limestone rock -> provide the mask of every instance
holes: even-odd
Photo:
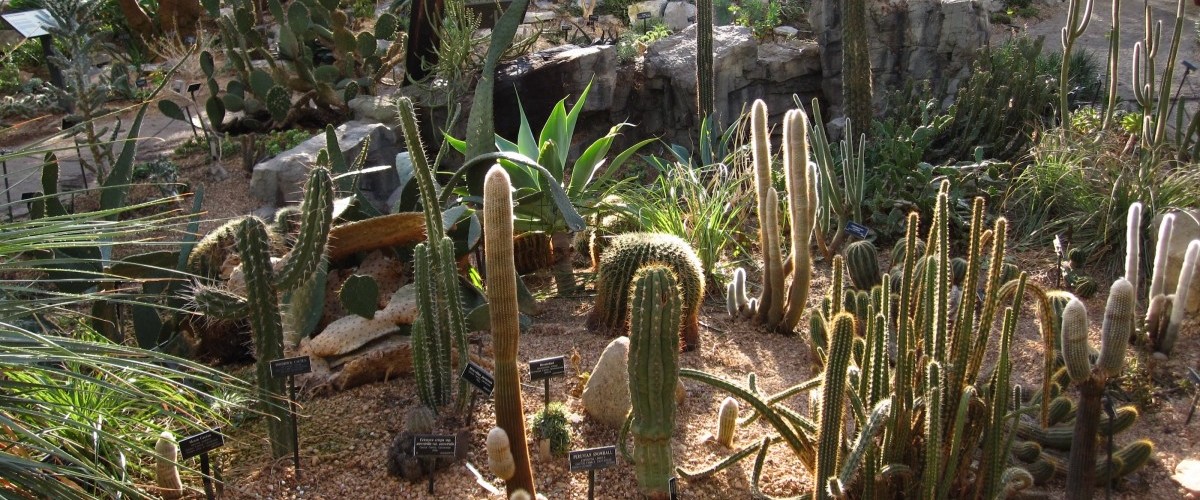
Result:
[[[661,19],[668,2],[667,0],[644,0],[631,4],[627,9],[628,17],[630,25],[643,22],[637,18],[638,13],[649,12],[651,16],[649,20]]]
[[[360,95],[350,100],[347,104],[351,110],[355,120],[371,123],[381,123],[391,126],[397,126],[399,122],[398,110],[396,102],[393,98],[386,96]]]
[[[258,200],[271,206],[281,206],[287,203],[298,203],[302,198],[304,183],[307,179],[311,166],[315,165],[319,150],[326,147],[326,138],[324,133],[316,135],[298,146],[254,167],[250,183],[251,194]],[[370,141],[366,159],[366,166],[391,165],[400,149],[396,135],[387,125],[352,121],[337,127],[336,132],[343,155],[350,161],[358,157],[365,142]],[[386,169],[363,175],[359,182],[360,188],[381,210],[386,209],[383,205],[398,183],[397,175],[393,169]]]
[[[694,4],[682,1],[671,1],[666,4],[663,11],[663,21],[670,30],[675,31],[679,31],[695,23],[695,17],[697,12],[697,8]]]
[[[1190,459],[1186,459],[1181,461],[1176,465],[1174,473],[1171,477],[1176,482],[1189,494],[1195,496],[1200,496],[1200,460]]]
[[[602,425],[616,429],[622,425],[631,407],[628,379],[628,360],[629,338],[621,336],[611,341],[604,350],[592,371],[582,394],[582,400],[586,413]]]

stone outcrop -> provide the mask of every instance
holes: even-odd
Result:
[[[989,42],[989,14],[978,0],[904,0],[896,2],[867,2],[867,28],[871,35],[869,40],[874,88],[899,88],[909,79],[929,82],[932,90],[954,92],[970,72],[970,65],[979,49]],[[840,0],[818,0],[813,3],[809,18],[818,42],[823,46],[821,61],[825,78],[824,94],[835,105],[840,107],[842,50]],[[877,91],[875,97],[877,104],[885,95]]]
[[[250,183],[251,192],[255,199],[267,206],[276,207],[301,201],[304,184],[311,166],[316,164],[318,152],[326,146],[325,134],[317,134],[300,145],[254,167]],[[352,121],[337,127],[336,132],[343,155],[350,161],[358,157],[366,140],[370,141],[364,166],[391,165],[401,148],[393,131],[384,124]],[[384,210],[386,201],[398,184],[398,178],[394,169],[385,169],[363,175],[359,182],[360,189],[380,208]]]

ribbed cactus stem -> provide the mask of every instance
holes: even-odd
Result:
[[[177,498],[183,494],[183,484],[180,477],[177,464],[178,456],[178,447],[173,434],[169,431],[162,431],[155,444],[156,482],[160,490],[160,495],[164,498]]]
[[[713,28],[713,0],[697,0],[696,5],[697,11],[696,16],[697,62],[697,110],[701,120],[708,118],[708,130],[702,130],[702,133],[708,133],[714,136],[719,133],[715,125],[714,109],[715,103],[714,73]]]
[[[1135,291],[1138,290],[1140,266],[1141,231],[1142,205],[1139,201],[1130,205],[1127,217],[1126,250],[1126,256],[1124,273],[1124,277],[1133,287]]]
[[[792,332],[799,323],[805,310],[811,284],[812,266],[810,246],[815,218],[814,180],[809,167],[808,134],[809,127],[806,114],[800,109],[787,111],[784,118],[784,147],[785,185],[788,197],[788,207],[791,224],[792,278],[788,293],[783,328],[788,333]]]
[[[763,223],[763,229],[767,232],[766,236],[767,246],[763,248],[766,273],[770,275],[769,283],[771,288],[764,290],[764,296],[770,295],[770,299],[764,316],[759,314],[769,328],[775,328],[782,321],[784,309],[784,277],[781,249],[778,210],[778,194],[774,188],[768,188],[767,193],[766,217]]]
[[[484,210],[485,260],[488,272],[486,283],[491,328],[494,341],[494,396],[497,426],[504,431],[509,439],[515,472],[505,483],[509,494],[521,489],[532,495],[536,493],[529,457],[517,361],[519,330],[515,263],[513,252],[513,224],[511,186],[508,175],[502,167],[496,166],[489,171],[484,181]]]
[[[1084,303],[1076,298],[1072,298],[1063,311],[1061,328],[1063,357],[1070,379],[1076,383],[1080,383],[1091,378],[1091,364],[1089,359],[1088,326],[1087,312]]]
[[[1164,293],[1166,288],[1166,270],[1169,257],[1170,242],[1173,231],[1173,225],[1175,216],[1172,214],[1166,214],[1162,220],[1159,227],[1149,293],[1149,297],[1153,297]]]
[[[333,182],[328,171],[322,168],[313,170],[306,184],[305,195],[300,207],[301,215],[301,224],[295,245],[285,258],[276,280],[277,286],[280,290],[293,290],[315,273],[324,258],[329,233],[332,226],[333,201],[334,195]]]
[[[634,279],[630,309],[631,322],[628,365],[632,413],[631,431],[634,437],[634,451],[635,471],[641,493],[650,499],[670,499],[669,485],[674,469],[670,440],[674,430],[676,413],[675,394],[679,372],[679,328],[682,300],[675,279],[670,270],[660,266],[651,266],[642,269]]]
[[[770,161],[770,140],[766,104],[761,100],[755,100],[751,107],[751,126],[752,156],[754,168],[754,184],[756,192],[757,209],[756,213],[759,221],[759,247],[766,253],[770,247],[768,237],[771,228],[767,227],[768,191],[772,187]],[[768,262],[764,262],[762,284],[763,290],[758,299],[758,309],[760,313],[756,315],[757,321],[765,321],[767,312],[771,306],[771,302],[778,299],[771,296],[773,276]],[[778,227],[774,227],[777,235]]]
[[[1195,274],[1196,263],[1200,258],[1200,240],[1193,240],[1188,245],[1178,280],[1169,319],[1164,336],[1158,350],[1164,354],[1170,354],[1177,339],[1184,317],[1193,281],[1196,279]]]
[[[716,436],[717,442],[728,449],[733,446],[734,437],[739,408],[737,400],[731,397],[727,397],[722,403],[719,408],[718,415],[718,430]]]
[[[499,478],[506,481],[513,477],[515,470],[515,466],[508,437],[504,430],[498,427],[495,427],[490,430],[486,439],[486,447],[488,455],[488,461],[490,470]]]
[[[872,98],[870,57],[866,24],[866,0],[842,0],[842,12],[845,17],[842,29],[843,44],[842,59],[842,90],[843,106],[846,115],[853,126],[869,134],[872,116]],[[850,137],[852,144],[855,137]]]
[[[869,290],[880,283],[880,270],[878,262],[878,253],[873,243],[865,239],[848,244],[844,252],[847,270],[856,288],[860,290]]]
[[[943,453],[943,407],[946,397],[942,374],[942,365],[937,361],[930,361],[926,367],[925,382],[925,450],[925,470],[930,472],[922,479],[922,498],[926,500],[937,500],[937,491],[941,488],[939,474],[942,469]]]
[[[249,303],[249,318],[254,337],[257,382],[263,398],[279,398],[284,392],[283,380],[272,376],[269,362],[283,357],[283,330],[277,292],[269,256],[267,229],[265,223],[259,219],[251,217],[244,220],[237,229],[237,245],[246,279],[247,298]],[[279,458],[290,454],[293,437],[291,426],[287,425],[288,407],[278,399],[262,407],[267,417],[268,434],[273,458]]]
[[[848,313],[838,313],[832,320],[826,365],[824,373],[824,389],[821,397],[819,431],[819,442],[815,478],[819,484],[824,483],[830,478],[836,477],[841,456],[843,427],[843,413],[847,371],[852,353],[856,327],[854,317]],[[828,491],[821,487],[816,492],[815,499],[820,500],[831,499]]]
[[[1123,278],[1119,278],[1111,286],[1106,306],[1102,327],[1101,347],[1097,365],[1101,374],[1106,377],[1117,377],[1124,365],[1125,351],[1132,333],[1135,295],[1132,285]]]

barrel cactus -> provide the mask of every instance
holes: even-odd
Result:
[[[878,261],[878,253],[873,243],[866,240],[859,240],[848,245],[844,251],[846,268],[856,288],[860,290],[869,290],[880,283],[880,267]]]
[[[693,350],[699,347],[699,311],[704,291],[704,279],[700,261],[690,246],[683,240],[673,235],[650,233],[627,233],[614,237],[601,258],[597,272],[596,301],[587,320],[588,329],[615,331],[624,328],[628,318],[629,287],[636,272],[648,264],[658,264],[668,267],[676,275],[682,291],[684,306],[680,337],[684,350]]]

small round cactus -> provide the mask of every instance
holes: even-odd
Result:
[[[878,253],[873,243],[866,240],[859,240],[848,245],[845,250],[845,261],[848,273],[857,289],[862,290],[869,290],[880,283],[881,279],[878,261]]]
[[[488,454],[488,462],[490,470],[500,479],[507,480],[511,478],[515,472],[515,465],[510,448],[509,439],[504,430],[498,427],[494,427],[489,432],[486,441],[486,446]]]
[[[733,446],[734,436],[739,409],[738,401],[731,397],[727,397],[720,406],[718,414],[718,431],[716,437],[717,442],[728,449]]]

